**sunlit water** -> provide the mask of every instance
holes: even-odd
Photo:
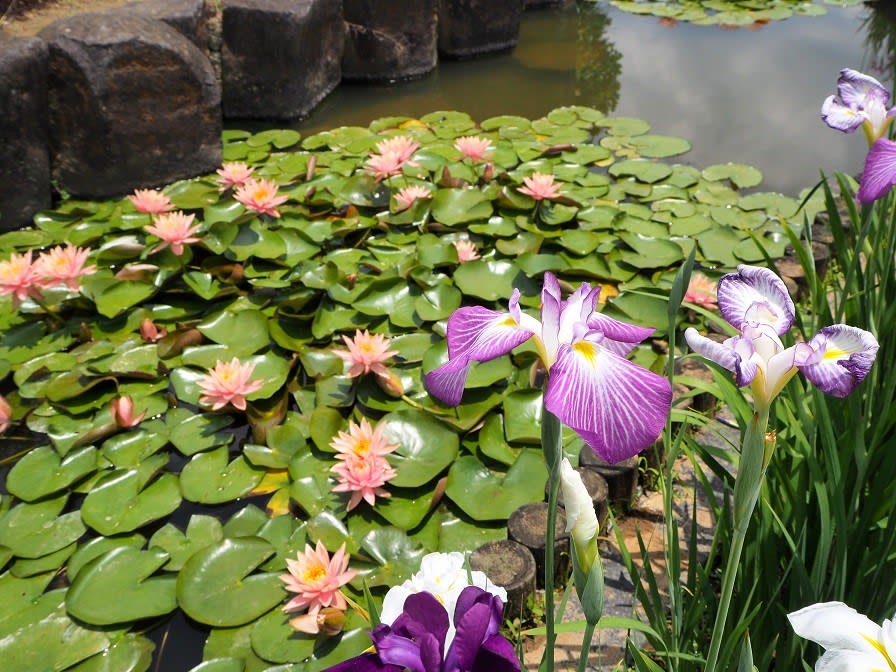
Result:
[[[613,114],[639,117],[652,123],[654,132],[682,136],[693,143],[693,151],[682,159],[700,167],[729,160],[759,167],[766,177],[761,189],[793,194],[817,182],[820,170],[860,173],[866,149],[862,134],[847,135],[828,129],[819,119],[820,102],[833,91],[840,68],[870,69],[871,56],[863,23],[870,9],[828,7],[828,14],[818,17],[799,16],[761,26],[760,30],[728,30],[715,26],[663,25],[657,17],[630,15],[602,5],[580,11],[574,5],[525,13],[520,44],[513,51],[469,61],[443,62],[436,71],[420,80],[387,86],[342,85],[304,121],[293,125],[305,133],[343,125],[366,125],[375,118],[394,115],[419,116],[435,110],[453,109],[466,111],[477,120],[504,113],[536,118],[556,107],[573,104],[593,106]]]

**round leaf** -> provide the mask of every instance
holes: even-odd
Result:
[[[424,485],[436,477],[456,459],[459,443],[457,435],[443,424],[427,413],[416,410],[404,410],[388,414],[380,422],[385,426],[384,435],[388,442],[398,444],[398,449],[387,458],[395,468],[398,474],[389,482],[398,487],[416,487]]]
[[[523,451],[512,467],[504,474],[491,471],[477,459],[471,456],[462,457],[455,462],[449,472],[446,493],[466,514],[477,521],[506,520],[516,509],[525,504],[544,500],[544,488],[548,474],[541,452],[532,449]]]

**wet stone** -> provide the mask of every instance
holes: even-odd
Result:
[[[463,58],[485,53],[510,49],[518,43],[524,0],[439,0],[439,52],[447,57]]]
[[[223,113],[226,118],[263,119],[290,119],[304,117],[341,81],[341,63],[345,39],[345,30],[341,0],[224,0],[223,5],[222,28],[222,49]]]
[[[584,468],[593,469],[605,479],[608,487],[608,502],[621,504],[626,507],[630,506],[634,498],[638,484],[639,464],[637,456],[628,459],[615,464],[609,464],[596,455],[590,447],[586,446],[581,450],[579,457],[579,465]]]
[[[34,38],[14,38],[0,34],[0,177],[0,231],[14,230],[30,224],[32,216],[38,211],[51,206],[49,155],[47,147],[47,100],[43,83],[46,77],[47,49],[41,40]]]
[[[60,189],[81,197],[103,198],[129,192],[136,188],[159,185],[214,170],[221,162],[220,92],[210,62],[191,41],[163,22],[118,12],[80,14],[54,22],[39,34],[49,45],[48,89],[52,172]]]
[[[512,513],[507,524],[509,538],[527,547],[535,560],[536,572],[536,586],[544,589],[545,549],[548,515],[548,505],[543,501],[522,506]],[[565,586],[571,570],[569,554],[569,537],[566,531],[566,519],[564,510],[557,509],[554,538],[554,573],[555,589]]]
[[[393,0],[344,0],[344,15],[347,31],[345,49],[342,63],[343,77],[350,80],[385,81],[405,79],[422,75],[434,69],[437,62],[437,0],[417,0],[411,3],[398,3]]]

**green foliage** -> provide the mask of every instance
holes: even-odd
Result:
[[[747,27],[759,27],[771,21],[788,19],[793,16],[817,16],[827,13],[824,5],[841,6],[851,6],[860,4],[862,0],[828,0],[812,2],[804,2],[792,0],[667,0],[663,1],[649,0],[609,0],[610,4],[620,10],[636,14],[651,15],[672,21],[685,21],[700,25],[716,25],[728,28]]]

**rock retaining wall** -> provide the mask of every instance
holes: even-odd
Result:
[[[31,39],[0,35],[0,232],[28,226],[36,212],[51,205],[52,189],[78,197],[109,197],[213,171],[221,163],[221,118],[288,119],[305,116],[343,79],[389,81],[424,75],[435,67],[438,54],[461,57],[514,47],[518,38],[519,14],[526,5],[557,4],[566,0],[279,0],[143,0],[110,11],[79,14],[56,21]]]

